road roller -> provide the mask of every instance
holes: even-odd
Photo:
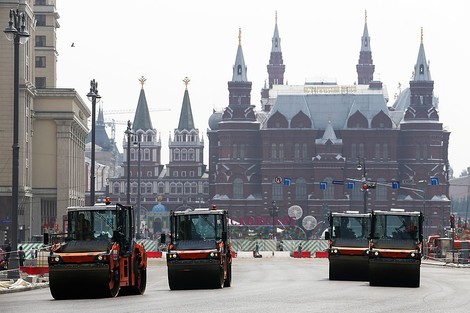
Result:
[[[228,236],[228,211],[213,206],[209,208],[189,209],[182,211],[170,211],[170,227],[171,231],[167,254],[167,261],[169,288],[172,290],[202,288],[222,288],[231,286],[232,270],[232,251]],[[165,242],[166,238],[164,233],[160,242]]]
[[[369,275],[369,270],[368,266],[369,260],[369,242],[371,213],[360,213],[357,211],[347,211],[343,212],[331,212],[329,215],[329,232],[325,233],[326,239],[328,238],[329,280],[345,280],[368,281]]]
[[[144,294],[146,285],[147,255],[144,246],[135,242],[135,228],[133,207],[119,204],[111,204],[107,198],[106,203],[89,206],[71,207],[67,208],[67,232],[63,234],[45,234],[45,244],[50,245],[50,253],[48,257],[50,291],[54,299],[114,297],[125,294]]]
[[[402,209],[392,209],[389,211],[373,210],[371,217],[371,233],[369,259],[369,284],[372,286],[393,286],[416,287],[420,287],[420,268],[422,255],[423,239],[423,213],[418,211],[408,212]]]

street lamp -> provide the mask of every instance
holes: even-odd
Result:
[[[92,132],[91,145],[91,159],[90,182],[90,205],[95,205],[95,151],[96,133],[95,128],[96,120],[95,116],[96,108],[96,103],[100,101],[101,96],[98,93],[98,83],[93,79],[90,83],[90,90],[87,96],[88,100],[92,102],[92,127],[91,134]]]
[[[428,226],[428,222],[426,214],[426,193],[428,181],[426,180],[419,180],[418,183],[420,186],[421,187],[419,191],[423,192],[422,193],[421,197],[423,202],[423,206],[424,224],[424,237],[427,238],[428,230],[427,232]]]
[[[141,196],[141,142],[139,137],[139,139],[136,143],[135,141],[133,145],[138,147],[138,186],[137,207],[137,218],[136,216],[137,222],[136,232],[137,234],[137,239],[140,239],[140,216]]]
[[[130,141],[131,136],[133,133],[131,127],[132,124],[129,119],[127,125],[127,128],[125,132],[125,133],[127,136],[127,157],[126,155],[127,161],[127,205],[130,205]]]
[[[276,201],[272,201],[272,205],[270,209],[270,215],[272,216],[273,226],[272,231],[273,241],[276,237],[275,220],[275,216],[277,216],[279,209],[276,205]]]
[[[14,279],[19,278],[19,271],[15,271],[19,268],[17,249],[18,243],[18,214],[19,192],[19,112],[19,45],[26,43],[29,38],[29,34],[26,29],[26,18],[24,13],[19,13],[19,11],[11,9],[9,13],[9,20],[8,27],[5,28],[4,32],[8,40],[14,42],[14,88],[13,92],[14,96],[13,129],[12,162],[12,201],[11,216],[12,220],[11,235],[11,242],[12,250],[9,263],[9,269],[16,269],[8,272],[8,277]]]

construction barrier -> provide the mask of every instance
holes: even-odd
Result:
[[[20,271],[28,274],[29,275],[43,275],[49,272],[49,267],[37,266],[20,266]]]
[[[303,251],[299,253],[298,251],[291,252],[291,257],[298,258],[311,258],[311,252],[309,251]]]

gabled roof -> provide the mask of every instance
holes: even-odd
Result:
[[[325,130],[330,122],[333,129],[337,130],[346,128],[348,118],[356,112],[359,111],[367,118],[370,124],[371,120],[382,110],[387,116],[389,113],[386,103],[386,93],[384,89],[371,89],[366,85],[361,85],[343,86],[339,85],[317,86],[291,86],[284,88],[281,86],[277,86],[277,99],[266,120],[276,112],[281,113],[289,121],[301,111],[307,115],[311,120],[313,129]],[[266,128],[266,123],[265,121],[262,128]]]
[[[332,126],[331,121],[328,121],[328,123],[323,135],[322,138],[318,139],[315,140],[316,144],[324,144],[329,141],[330,141],[334,144],[340,144],[342,143],[342,139],[338,139]]]

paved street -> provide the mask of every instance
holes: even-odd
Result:
[[[468,312],[470,305],[470,268],[454,268],[431,265],[422,265],[421,288],[370,287],[367,282],[328,281],[328,259],[258,258],[236,258],[234,262],[232,287],[219,290],[193,290],[169,291],[166,275],[166,265],[162,259],[150,260],[147,290],[144,296],[129,296],[110,299],[76,300],[57,301],[52,298],[47,288],[0,295],[0,312],[6,312],[114,312],[169,312],[173,313],[216,312],[375,312]]]

